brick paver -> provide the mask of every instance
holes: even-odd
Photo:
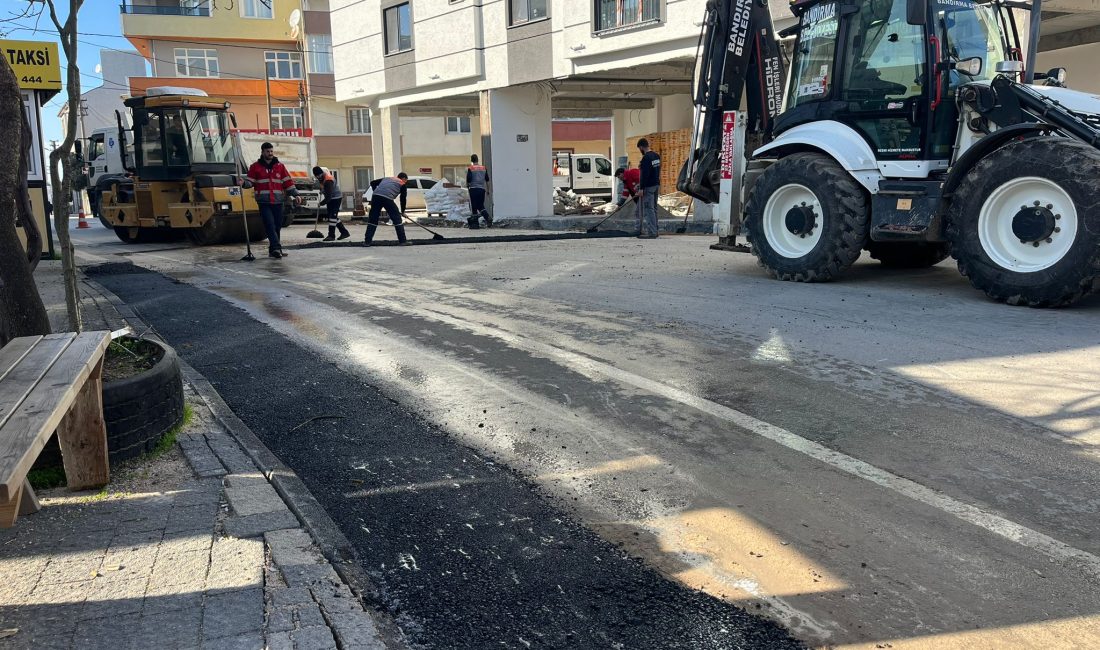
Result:
[[[189,476],[177,477],[171,489],[137,494],[75,495],[61,491],[43,493],[43,509],[0,533],[0,648],[88,649],[161,648],[243,649],[282,648],[305,650],[336,649],[336,638],[343,639],[341,648],[383,648],[371,617],[331,567],[280,496],[201,399],[188,387],[187,399],[194,412],[193,424],[177,438],[189,466]],[[94,286],[82,282],[85,322],[97,329],[145,328],[128,309],[126,323],[109,299],[94,293]],[[50,304],[51,318],[63,321],[64,309]],[[43,295],[62,295],[49,289]]]

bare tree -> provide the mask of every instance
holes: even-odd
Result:
[[[0,147],[0,347],[15,337],[38,334],[47,334],[51,331],[47,314],[34,282],[32,272],[41,254],[41,240],[36,223],[29,209],[26,183],[32,137],[25,113],[17,78],[4,57],[0,67],[0,131],[12,135],[12,140],[22,143],[17,147]],[[28,239],[26,252],[21,246],[16,230],[17,220],[23,227]]]
[[[55,226],[60,244],[69,330],[81,331],[80,299],[73,248],[69,228],[69,214],[74,177],[80,173],[72,153],[77,131],[77,120],[81,107],[80,74],[77,59],[78,34],[77,29],[77,15],[85,0],[68,0],[68,13],[63,23],[58,17],[55,4],[64,0],[44,0],[49,15],[57,31],[67,63],[66,86],[68,110],[64,141],[50,153],[51,184],[53,196]],[[60,178],[58,172],[60,166]]]

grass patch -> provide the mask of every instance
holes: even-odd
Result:
[[[62,468],[45,468],[43,469],[33,469],[28,473],[27,477],[31,485],[34,490],[44,490],[64,486],[66,483],[66,478]]]
[[[162,437],[153,450],[148,455],[148,459],[154,459],[168,452],[175,446],[178,434],[190,425],[193,418],[194,412],[192,406],[188,403],[184,403],[183,416],[182,420]]]

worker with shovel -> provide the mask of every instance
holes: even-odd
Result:
[[[385,209],[401,245],[408,245],[404,228],[402,224],[402,219],[407,199],[407,189],[406,185],[408,177],[406,173],[401,172],[396,177],[381,178],[371,182],[372,192],[370,200],[370,211],[368,215],[368,224],[365,236],[364,246],[371,246],[378,225],[382,210]],[[394,200],[400,197],[401,206],[399,210]]]
[[[339,215],[342,199],[342,193],[333,175],[319,166],[315,166],[312,171],[322,189],[322,198],[318,206],[326,206],[328,218],[328,235],[323,241],[333,241],[337,239],[342,240],[350,237],[350,233],[341,221]],[[338,238],[334,235],[337,229],[341,232]]]
[[[285,256],[280,239],[280,233],[283,222],[283,207],[284,195],[289,195],[297,205],[301,205],[301,198],[287,169],[274,155],[274,146],[270,143],[266,142],[261,145],[261,157],[248,168],[247,178],[241,181],[242,186],[254,188],[255,198],[259,208],[269,246],[269,256],[277,259]]]
[[[493,221],[491,216],[484,206],[490,180],[488,172],[485,166],[479,164],[479,157],[473,153],[466,175],[466,183],[470,199],[472,216],[467,219],[469,229],[479,229],[479,218],[484,218],[487,228],[492,226]]]
[[[657,202],[659,190],[661,167],[661,157],[651,149],[649,141],[645,138],[638,140],[637,146],[642,156],[639,166],[641,191],[641,206],[642,218],[640,231],[638,237],[642,239],[654,239],[658,237]]]
[[[619,210],[623,207],[627,200],[632,200],[634,209],[635,235],[641,234],[641,219],[640,200],[641,196],[640,179],[640,170],[636,168],[620,168],[615,171],[615,176],[623,185],[622,193],[617,202]]]

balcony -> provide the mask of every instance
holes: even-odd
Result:
[[[136,0],[132,2],[125,2],[119,6],[121,14],[142,15],[173,16],[186,16],[207,17],[211,16],[211,9],[208,1],[204,0],[195,2],[182,2],[177,0],[173,2],[152,0]]]
[[[275,6],[272,18],[261,19],[242,16],[239,7],[241,0],[227,1],[216,6],[213,0],[124,0],[120,3],[122,34],[147,58],[153,57],[152,42],[160,38],[167,40],[186,40],[202,42],[251,40],[270,42],[295,42],[288,34],[287,22],[297,2],[282,1],[271,3]]]

